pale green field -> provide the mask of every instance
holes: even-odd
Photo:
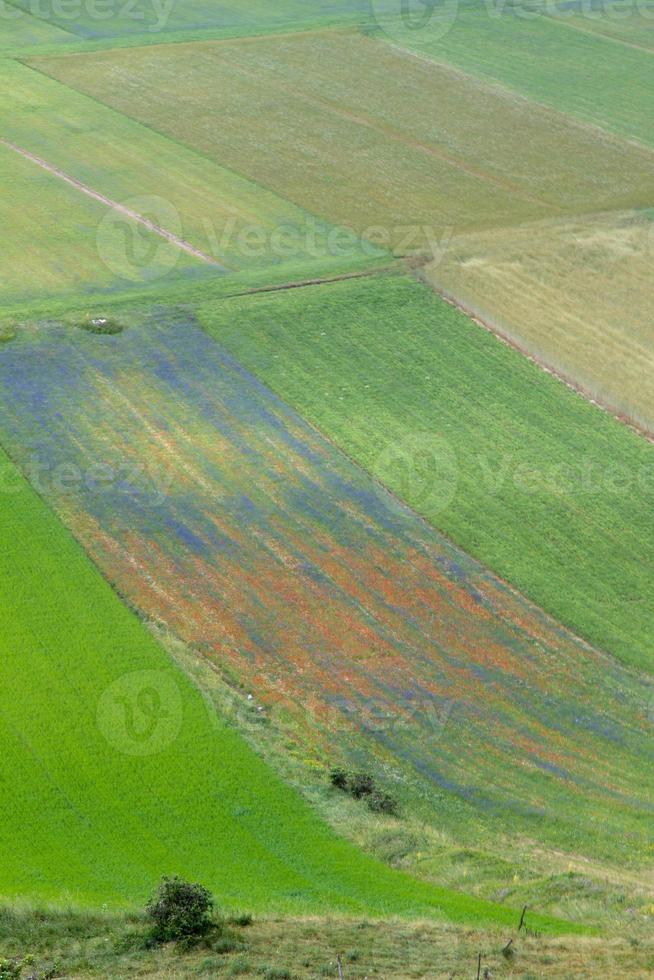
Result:
[[[211,269],[123,215],[117,215],[103,204],[90,198],[6,147],[0,144],[0,175],[5,192],[0,197],[0,225],[3,229],[2,264],[0,275],[0,298],[5,302],[32,298],[45,293],[51,294],[112,289],[132,282],[141,283],[155,280],[166,272],[181,275],[206,275]],[[102,223],[108,216],[112,222],[110,227]]]
[[[130,204],[137,212],[142,205],[139,198],[156,196],[165,202],[161,224],[169,220],[178,226],[182,237],[229,269],[253,268],[289,261],[289,257],[313,262],[308,234],[313,222],[309,214],[198,153],[177,143],[16,61],[0,60],[0,108],[4,109],[2,131],[5,138],[35,154],[116,202]],[[316,253],[325,256],[330,229],[322,225],[316,229]],[[297,240],[290,257],[286,239],[279,229],[297,229]],[[356,245],[348,253],[356,254]]]
[[[430,240],[434,246],[450,233],[601,209],[644,206],[652,199],[653,179],[651,153],[586,127],[452,70],[355,34],[322,32],[308,35],[128,49],[33,61],[43,71],[270,188],[297,205],[376,240],[380,229],[400,252]]]
[[[567,27],[612,39],[618,42],[654,51],[654,4],[649,0],[614,0],[609,4],[600,3],[591,8],[587,2],[577,4],[582,9],[564,9],[557,18]]]
[[[42,44],[56,45],[74,40],[75,35],[49,21],[35,17],[27,12],[14,7],[8,3],[4,3],[0,9],[0,55],[21,48],[26,48]]]
[[[501,83],[533,100],[553,107],[585,121],[648,144],[654,144],[654,60],[649,52],[601,36],[601,31],[618,34],[621,30],[632,38],[645,36],[646,45],[651,43],[654,27],[648,17],[634,16],[636,5],[631,6],[632,18],[619,21],[607,15],[595,19],[565,11],[557,16],[545,16],[538,9],[530,14],[524,1],[517,4],[520,13],[511,12],[511,3],[463,4],[457,8],[456,17],[445,22],[440,9],[423,30],[407,30],[397,26],[393,20],[386,23],[388,30],[378,35],[394,44],[405,46],[420,56],[456,66],[481,78]],[[648,3],[640,8],[654,13]]]
[[[654,223],[643,214],[630,212],[592,216],[582,219],[527,224],[521,227],[454,239],[440,260],[425,269],[428,280],[523,348],[574,381],[613,410],[654,431],[654,294],[650,280],[654,255]]]

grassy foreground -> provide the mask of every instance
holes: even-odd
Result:
[[[468,551],[580,635],[632,665],[653,669],[651,630],[653,583],[651,515],[654,495],[652,447],[489,334],[420,285],[406,278],[392,277],[339,283],[303,290],[235,299],[200,307],[201,322],[239,360],[409,504]]]
[[[375,923],[365,919],[323,918],[256,918],[247,928],[228,921],[221,936],[188,952],[172,945],[151,949],[144,948],[145,922],[137,915],[127,916],[102,912],[84,914],[9,908],[0,910],[0,958],[33,955],[36,968],[35,976],[102,977],[106,980],[121,980],[128,976],[171,978],[206,977],[262,977],[266,980],[317,980],[338,976],[339,958],[345,980],[363,980],[374,977],[386,980],[433,980],[437,977],[475,977],[481,955],[481,976],[532,978],[601,978],[608,979],[649,977],[654,963],[654,948],[651,939],[568,937],[561,939],[538,936],[528,928],[517,933],[517,919],[513,927],[498,931],[483,931],[422,921],[408,922],[393,920]],[[511,942],[508,953],[501,952]]]

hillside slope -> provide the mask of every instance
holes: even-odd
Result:
[[[510,923],[515,912],[418,883],[375,862],[335,836],[204,703],[199,694],[112,591],[65,530],[2,453],[0,457],[0,571],[4,595],[0,607],[0,681],[4,695],[0,726],[1,846],[0,894],[28,899],[129,905],[143,900],[161,874],[177,872],[201,879],[215,891],[223,907],[306,913],[322,911],[440,915],[460,921]]]

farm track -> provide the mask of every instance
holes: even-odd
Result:
[[[135,221],[197,259],[214,266],[225,274],[229,271],[226,267],[187,241],[175,235],[133,210],[103,195],[67,174],[63,171],[39,157],[5,139],[0,138],[0,144],[10,149],[49,173],[57,177],[84,194]]]

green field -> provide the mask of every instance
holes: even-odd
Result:
[[[90,40],[134,35],[154,38],[181,31],[221,30],[233,34],[267,33],[287,29],[308,29],[316,24],[366,22],[371,12],[366,0],[278,0],[273,4],[263,0],[231,0],[227,3],[208,0],[185,0],[184,4],[165,2],[156,5],[149,0],[135,0],[131,3],[121,1],[102,6],[83,3],[73,12],[64,5],[45,7],[43,17],[48,25],[48,31],[57,26],[82,38]],[[29,0],[12,0],[12,6],[16,11],[23,10],[28,14],[33,8]],[[381,0],[384,8],[394,9],[393,0]]]
[[[116,214],[110,225],[101,225],[109,211],[106,205],[87,196],[7,147],[0,144],[0,165],[4,180],[11,189],[11,195],[0,197],[0,218],[4,231],[2,275],[0,282],[0,298],[5,302],[28,300],[44,294],[110,290],[130,282],[143,283],[157,279],[169,270],[174,270],[178,276],[207,275],[207,269],[203,264],[134,222],[129,216]],[[35,211],[33,203],[39,201],[39,211]],[[97,247],[100,233],[102,248]]]
[[[31,61],[39,70],[235,170],[316,215],[391,247],[402,253],[440,243],[453,230],[478,229],[591,210],[647,206],[652,200],[651,152],[590,129],[449,69],[355,34],[320,32],[283,37],[134,48]],[[419,100],[420,114],[406,111]]]
[[[455,19],[444,26],[438,13],[423,30],[397,30],[392,20],[388,32],[378,34],[396,44],[405,45],[419,55],[452,65],[481,78],[507,86],[537,103],[545,104],[572,116],[650,145],[654,145],[654,63],[650,52],[618,43],[593,33],[594,25],[619,23],[607,17],[595,20],[577,16],[575,23],[590,26],[590,32],[569,27],[568,16],[545,16],[537,13],[530,17],[512,12],[510,5],[464,4],[459,8]],[[641,35],[643,22],[648,23],[647,37],[652,37],[651,21],[646,17],[639,17],[632,28],[635,37]],[[626,19],[621,23],[632,24],[632,20]]]
[[[654,423],[654,407],[651,381],[652,309],[649,276],[654,238],[649,210],[629,215],[612,206],[606,214],[602,208],[590,208],[587,215],[529,223],[520,228],[455,238],[429,274],[430,280],[534,355],[572,379],[607,406],[651,430]],[[654,145],[654,63],[651,53],[600,36],[603,32],[646,46],[652,44],[654,9],[649,5],[618,4],[600,9],[572,5],[548,6],[532,4],[531,9],[464,4],[451,24],[445,24],[440,13],[422,30],[403,30],[392,18],[378,36],[394,44],[404,44],[419,56],[450,64],[489,82],[495,81],[527,98],[624,136]],[[654,184],[650,176],[647,207],[654,205]],[[650,157],[650,173],[654,172],[654,157]]]
[[[127,906],[143,901],[162,873],[180,873],[204,880],[226,908],[308,913],[322,911],[433,915],[459,921],[511,924],[515,912],[418,882],[390,870],[334,836],[294,791],[284,785],[206,702],[107,585],[76,544],[4,455],[0,457],[3,503],[0,513],[0,565],[6,602],[0,607],[1,671],[4,705],[0,726],[3,815],[0,836],[3,853],[0,888],[3,895],[84,905],[107,902]],[[553,920],[535,921],[548,931],[567,928]]]
[[[624,421],[654,432],[654,306],[649,278],[654,248],[654,0],[24,0],[0,0],[0,407],[0,787],[0,980],[11,970],[2,957],[37,953],[32,976],[260,976],[267,980],[312,980],[345,972],[346,979],[427,977],[644,978],[652,974],[652,725],[654,718],[654,446]],[[255,924],[190,950],[147,946],[142,906],[163,874],[178,874],[209,886],[221,911],[254,913]],[[334,764],[366,772],[388,796],[353,798],[329,781]],[[529,928],[515,932],[524,905]]]
[[[72,41],[76,36],[46,20],[38,18],[8,4],[3,7],[3,14],[0,18],[0,54],[7,53],[23,48],[28,49],[38,45],[56,45]]]
[[[133,315],[124,333],[102,338],[53,321],[23,330],[0,351],[0,405],[4,446],[25,470],[38,458],[46,472],[40,491],[112,585],[147,621],[158,623],[200,653],[227,682],[255,698],[267,721],[288,729],[326,783],[326,768],[344,760],[374,772],[402,803],[402,812],[415,813],[462,845],[515,834],[570,855],[637,869],[651,854],[651,792],[645,777],[653,760],[648,739],[649,682],[577,640],[391,497],[223,350],[187,313],[161,307],[151,315]],[[85,473],[100,461],[116,476],[99,491],[92,481],[61,484],[59,473]],[[430,454],[430,437],[406,444],[408,453]],[[543,686],[542,664],[548,664],[548,684]]]
[[[231,300],[201,307],[202,324],[235,356],[370,471],[468,551],[580,635],[629,664],[654,670],[654,653],[650,629],[654,591],[650,516],[654,500],[652,447],[479,328],[420,285],[401,277],[336,284],[303,291]],[[458,479],[452,501],[442,495],[439,456],[411,459],[412,440],[424,434],[446,440],[457,462]]]
[[[0,63],[7,119],[2,129],[7,139],[41,156],[74,177],[118,201],[130,200],[141,195],[159,195],[178,213],[183,237],[230,269],[257,268],[294,259],[315,262],[315,256],[306,250],[311,215],[233,172],[77,92],[17,62],[9,60]],[[319,257],[326,252],[330,227],[316,222],[315,242],[311,242]],[[295,229],[298,241],[294,247],[279,230]],[[357,256],[356,247],[340,252]]]
[[[647,2],[633,4],[628,0],[605,8],[599,7],[592,10],[591,15],[573,9],[563,17],[564,23],[571,28],[605,37],[651,51],[654,50],[654,4]]]

